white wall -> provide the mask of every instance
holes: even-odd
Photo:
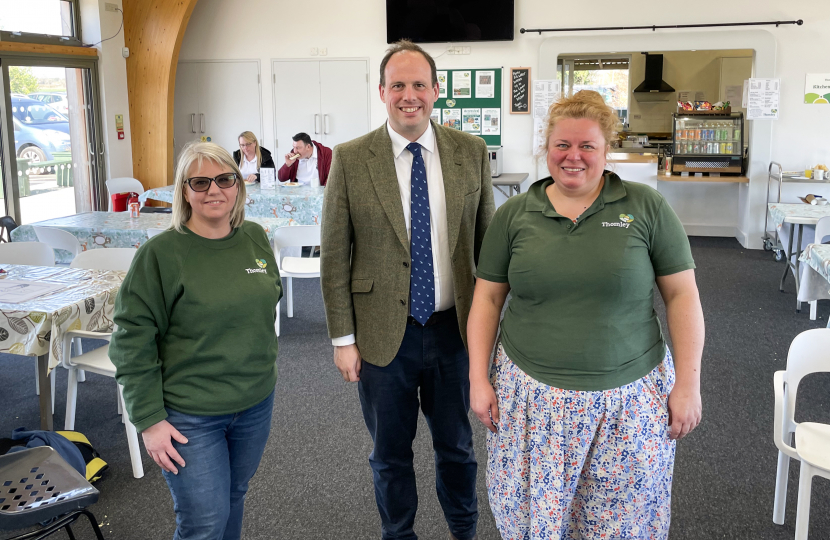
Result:
[[[113,38],[96,45],[99,57],[99,67],[102,127],[106,143],[106,156],[107,178],[132,177],[133,172],[126,67],[126,60],[122,55],[121,51],[125,44],[123,27],[120,31],[122,13],[105,11],[105,2],[115,4],[122,10],[122,0],[80,0],[82,28],[82,36],[85,43],[96,43],[119,33]],[[123,114],[125,137],[122,141],[117,139],[115,114]]]
[[[617,0],[595,0],[589,9],[564,9],[560,4],[544,0],[516,0],[516,36],[514,42],[470,43],[471,55],[459,56],[442,55],[445,45],[428,43],[424,48],[434,56],[440,68],[531,66],[533,79],[539,76],[542,61],[540,49],[543,42],[567,39],[561,34],[519,34],[519,27],[580,27],[654,24],[658,25],[804,19],[804,26],[763,27],[774,39],[772,75],[782,78],[781,119],[755,127],[761,140],[766,133],[769,146],[754,153],[756,171],[765,170],[770,157],[789,169],[802,168],[806,163],[830,162],[830,106],[803,105],[804,79],[805,73],[830,73],[830,55],[823,53],[830,38],[830,3],[825,0],[796,0],[786,3],[759,3],[753,0],[736,0],[728,3],[704,0],[691,9],[685,4],[664,3],[656,10],[653,2],[634,0],[623,7]],[[296,3],[285,0],[199,0],[194,10],[182,44],[180,60],[261,58],[263,81],[271,81],[271,58],[309,58],[310,47],[327,47],[329,57],[369,57],[370,73],[377,70],[385,49],[385,3],[381,0],[319,0],[298,10]],[[506,115],[503,121],[504,172],[529,172],[531,181],[539,179],[531,149],[532,118],[528,115]],[[766,191],[766,177],[758,172],[740,195],[742,204],[753,208],[739,226],[744,232],[741,241],[760,248],[759,229],[763,227],[763,195]],[[664,30],[634,33],[646,40],[669,44],[649,49],[672,50],[672,40],[687,42],[689,31]],[[264,146],[273,146],[274,132],[270,84],[263,86]],[[372,98],[371,126],[379,126],[386,118],[384,106],[376,97]],[[757,27],[716,29],[738,39],[727,48],[742,48],[740,36],[745,32],[758,32]],[[594,35],[614,41],[620,32],[602,32]],[[377,96],[377,74],[369,83],[372,95]],[[710,48],[702,33],[698,49]],[[126,89],[123,90],[124,112],[126,116]],[[605,50],[628,50],[621,47]]]

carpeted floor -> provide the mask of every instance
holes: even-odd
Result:
[[[707,329],[702,386],[705,419],[698,429],[678,445],[673,492],[672,540],[728,539],[793,539],[799,465],[791,465],[786,525],[777,527],[771,520],[777,451],[772,441],[773,400],[772,373],[785,367],[789,343],[800,331],[826,326],[830,303],[819,303],[819,321],[810,321],[806,310],[796,315],[793,280],[789,277],[785,294],[776,289],[784,267],[765,252],[743,250],[734,239],[692,238],[692,242]],[[295,318],[283,320],[279,359],[279,377],[271,438],[247,499],[244,539],[377,539],[381,536],[368,463],[371,442],[362,420],[355,384],[344,383],[332,364],[318,280],[295,280]],[[144,458],[145,478],[132,479],[124,430],[117,416],[114,380],[91,375],[80,387],[76,429],[87,434],[111,467],[97,486],[102,495],[93,509],[108,539],[170,539],[175,527],[171,496],[158,469],[149,457]],[[0,436],[6,436],[17,426],[38,427],[33,360],[0,354]],[[415,448],[420,504],[415,530],[422,539],[446,539],[446,527],[435,493],[431,445],[426,425],[422,418]],[[830,373],[807,377],[799,390],[797,421],[830,422]],[[818,477],[814,482],[810,538],[830,538],[830,483]],[[499,539],[488,505],[483,468],[479,468],[480,540]],[[59,369],[55,426],[63,427],[66,372]],[[484,428],[473,418],[476,449],[481,463],[485,460]],[[80,526],[79,537],[92,538]]]

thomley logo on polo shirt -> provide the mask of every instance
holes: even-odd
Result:
[[[260,273],[267,274],[266,265],[267,267],[267,262],[263,259],[254,259],[259,268],[249,268],[245,269],[248,274],[256,273]]]
[[[629,228],[630,224],[634,221],[634,217],[630,214],[619,214],[620,223],[615,222],[613,223],[606,222],[602,222],[602,227],[614,227]]]

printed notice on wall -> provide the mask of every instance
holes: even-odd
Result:
[[[482,108],[482,128],[481,135],[500,135],[500,115],[501,109],[497,108]]]
[[[725,88],[725,101],[730,101],[730,106],[734,108],[738,108],[738,104],[742,101],[742,85],[727,85]]]
[[[471,108],[469,109],[462,109],[462,131],[470,133],[481,133],[481,108]]]
[[[439,98],[448,98],[448,90],[447,71],[436,71],[439,88]]]
[[[457,99],[460,98],[471,98],[472,80],[472,71],[452,71],[452,97]]]
[[[479,99],[482,98],[493,98],[495,95],[495,71],[477,71],[476,75],[475,98]]]
[[[440,125],[441,123],[441,109],[439,108],[433,108],[433,109],[430,115],[431,120],[435,122]]]
[[[806,74],[805,93],[804,104],[830,104],[830,74]]]
[[[458,130],[461,130],[461,109],[443,109],[443,119],[442,124],[443,126]]]
[[[542,155],[544,148],[545,140],[546,118],[534,118],[532,145],[531,154],[535,156]]]
[[[773,79],[751,78],[749,80],[747,98],[747,119],[778,119],[779,115],[780,91],[780,79]]]
[[[547,115],[549,107],[559,98],[560,89],[558,80],[537,80],[533,82],[533,114],[534,118],[543,118]]]

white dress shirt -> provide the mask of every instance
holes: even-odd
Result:
[[[309,159],[299,158],[298,168],[296,178],[297,182],[303,185],[310,185],[315,187],[319,187],[319,173],[317,167],[317,147],[312,143],[313,152]]]
[[[430,223],[433,260],[435,295],[435,311],[443,311],[455,306],[452,267],[450,255],[445,191],[440,158],[433,128],[431,122],[424,133],[416,142],[420,144],[426,172],[430,206]],[[392,142],[395,166],[408,238],[411,238],[410,224],[411,204],[411,174],[413,155],[405,147],[411,142],[393,130],[387,122],[387,129]],[[332,339],[332,345],[337,346],[349,345],[355,342],[354,334]]]
[[[248,178],[252,174],[258,174],[257,163],[257,159],[255,155],[252,161],[248,161],[246,157],[242,153],[242,164],[240,168],[240,171],[244,180]]]

